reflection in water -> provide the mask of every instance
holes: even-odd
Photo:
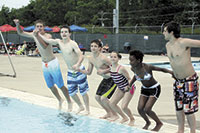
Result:
[[[0,105],[7,106],[9,105],[7,104],[9,104],[11,100],[8,98],[4,97],[0,97]]]
[[[69,113],[62,112],[64,113],[60,113],[56,116],[58,117],[62,120],[63,120],[65,125],[72,126],[74,126],[74,122],[78,119],[76,118]]]

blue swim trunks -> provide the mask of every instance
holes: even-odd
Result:
[[[59,62],[58,61],[56,57],[55,59],[47,63],[44,63],[43,61],[42,65],[43,73],[46,83],[49,89],[50,88],[54,86],[55,83],[59,89],[60,88],[64,86],[64,83],[60,68]]]
[[[89,89],[88,83],[87,80],[87,76],[84,74],[80,72],[76,72],[68,70],[67,81],[67,86],[70,97],[71,96],[75,95],[78,91],[78,87],[81,95],[85,95],[85,94]],[[83,66],[82,66],[79,68],[83,70],[86,68]]]

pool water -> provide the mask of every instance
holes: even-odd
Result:
[[[146,131],[116,123],[111,123],[105,120],[96,119],[91,117],[85,116],[76,115],[69,113],[61,112],[55,109],[49,108],[28,103],[15,99],[4,97],[0,97],[0,133],[106,133],[108,132],[113,133],[117,132],[122,133],[147,133],[150,131]]]
[[[171,70],[171,66],[170,66],[169,62],[165,62],[163,63],[151,63],[151,64],[159,67],[166,68]],[[195,70],[196,71],[200,71],[200,61],[193,61],[192,64]]]
[[[149,64],[159,67],[166,68],[172,70],[171,66],[170,66],[169,62],[165,62],[161,63],[146,63]],[[196,71],[200,71],[200,61],[192,61],[192,64],[195,70]],[[131,67],[130,64],[123,64],[121,65]]]

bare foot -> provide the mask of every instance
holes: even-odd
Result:
[[[121,124],[124,123],[130,119],[126,118],[128,117],[124,118],[120,121]]]
[[[151,130],[153,131],[157,131],[158,132],[163,125],[163,123],[156,123],[156,126]]]
[[[89,115],[90,113],[91,112],[86,110],[83,114],[84,115]]]
[[[147,122],[143,128],[144,129],[148,130],[149,126],[150,126],[151,122]]]
[[[118,118],[119,120],[119,116],[118,115],[115,115],[111,116],[108,120],[111,122],[113,122],[117,120]]]
[[[69,103],[68,104],[68,112],[71,112],[73,107],[73,103],[71,102]]]
[[[98,118],[102,119],[106,119],[110,117],[110,114],[107,114]]]
[[[134,126],[135,120],[134,118],[132,121],[131,119],[128,125],[130,126]]]
[[[83,106],[80,106],[76,113],[77,114],[78,114],[85,109],[84,108]]]
[[[61,111],[62,107],[62,103],[65,101],[62,99],[59,101],[59,105],[58,110]]]

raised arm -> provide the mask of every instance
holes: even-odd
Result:
[[[17,29],[17,33],[22,36],[26,37],[34,39],[33,38],[33,33],[25,32],[21,29],[20,24],[18,19],[15,19],[13,20],[15,24]]]

